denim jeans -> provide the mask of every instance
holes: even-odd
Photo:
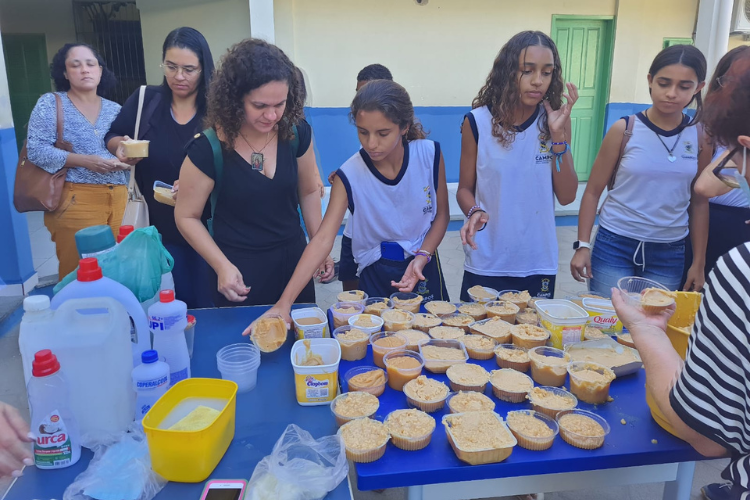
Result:
[[[590,281],[589,287],[591,291],[607,297],[611,296],[611,288],[617,286],[617,282],[620,278],[628,276],[637,276],[646,278],[656,281],[671,290],[678,290],[681,282],[684,260],[686,239],[668,243],[655,243],[645,242],[618,235],[600,226],[593,246],[591,258],[591,269],[593,276]]]

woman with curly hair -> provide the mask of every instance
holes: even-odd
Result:
[[[467,219],[460,232],[466,254],[460,300],[470,301],[467,289],[479,285],[501,290],[528,290],[532,296],[551,298],[554,292],[558,253],[554,213],[554,197],[564,206],[574,201],[578,182],[569,145],[571,137],[570,111],[578,97],[576,86],[568,82],[566,94],[558,51],[553,41],[545,33],[527,31],[514,35],[500,50],[484,86],[472,103],[472,111],[466,115],[462,127],[462,142],[457,200]]]
[[[51,73],[57,92],[44,94],[40,97],[31,114],[28,127],[27,148],[29,161],[53,174],[67,167],[66,179],[59,207],[55,211],[45,213],[44,221],[54,243],[59,263],[58,274],[60,280],[77,267],[79,258],[74,236],[78,230],[95,225],[109,225],[115,236],[121,224],[127,200],[127,165],[120,162],[105,147],[104,137],[120,109],[120,105],[102,97],[116,84],[114,74],[108,69],[100,55],[90,46],[79,43],[65,44],[56,54],[51,64]],[[55,148],[57,137],[57,99],[61,100],[63,115],[63,139],[72,145],[72,151]]]
[[[215,287],[214,304],[220,307],[267,304],[278,300],[305,248],[306,242],[297,210],[299,204],[310,236],[314,236],[321,223],[321,207],[318,172],[313,149],[311,126],[302,118],[303,106],[300,83],[294,65],[280,49],[261,40],[247,39],[233,46],[222,60],[209,88],[206,123],[209,128],[188,144],[179,179],[180,188],[175,210],[177,227],[188,242],[212,267]],[[215,189],[216,202],[211,221],[212,235],[201,220],[204,208]],[[312,270],[306,279],[299,302],[315,303],[315,296]],[[334,272],[331,257],[322,256],[314,271],[326,278]]]

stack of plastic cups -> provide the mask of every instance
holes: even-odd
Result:
[[[217,352],[217,364],[223,379],[233,381],[238,383],[238,393],[247,392],[255,388],[257,381],[257,372],[261,361],[260,356],[260,352],[255,345],[247,343],[240,343],[226,346]]]

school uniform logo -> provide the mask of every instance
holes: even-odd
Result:
[[[541,282],[541,292],[549,292],[550,279],[544,278]]]
[[[434,209],[432,199],[432,191],[430,186],[426,186],[422,189],[426,196],[425,205],[423,208],[423,214],[432,213]]]
[[[547,141],[544,134],[540,133],[538,137],[539,141],[539,152],[535,157],[535,161],[537,165],[542,164],[547,164],[552,160],[553,156],[551,152],[551,145]]]
[[[683,141],[683,154],[681,155],[683,159],[688,159],[692,160],[697,159],[697,153],[696,148],[691,141]]]

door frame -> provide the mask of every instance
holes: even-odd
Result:
[[[563,15],[553,14],[551,17],[551,36],[555,35],[558,21],[588,21],[592,20],[599,21],[608,21],[610,30],[610,43],[609,50],[605,52],[605,59],[603,67],[607,68],[606,74],[603,83],[604,87],[603,102],[603,113],[599,121],[598,127],[602,130],[601,138],[603,139],[606,134],[605,126],[606,112],[606,105],[610,103],[610,97],[612,74],[612,67],[614,56],[614,52],[616,40],[617,16],[611,15]]]

